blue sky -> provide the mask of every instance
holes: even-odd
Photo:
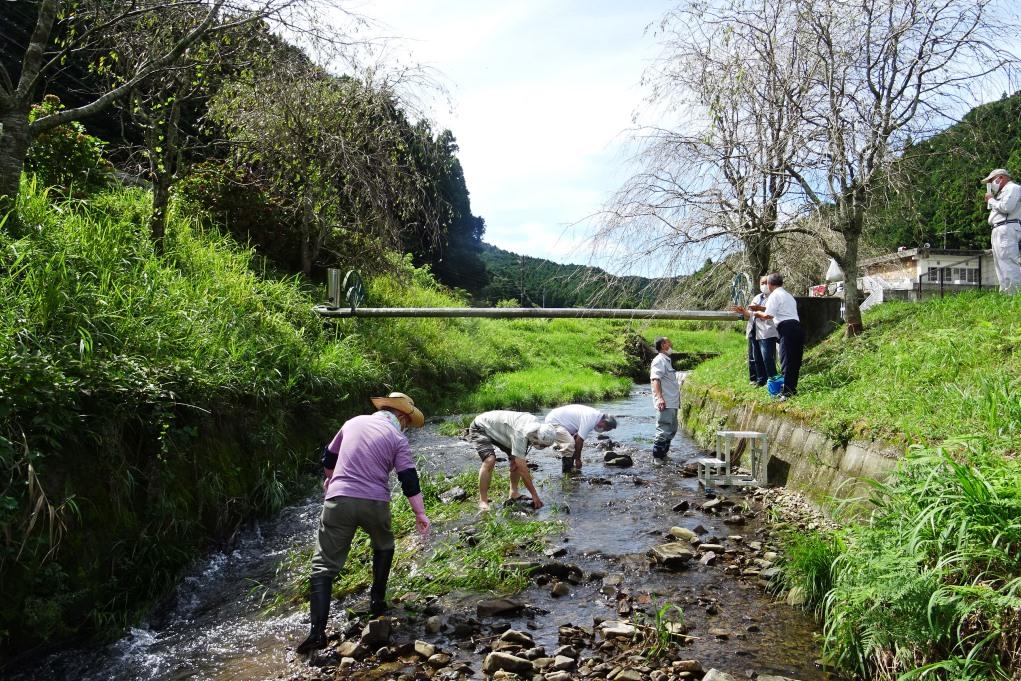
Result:
[[[429,116],[456,136],[474,213],[486,219],[485,241],[514,252],[565,262],[587,262],[589,255],[584,243],[592,227],[586,217],[596,212],[625,178],[627,130],[644,94],[639,84],[645,67],[656,54],[655,42],[644,30],[672,6],[664,1],[600,2],[517,0],[512,3],[453,0],[373,0],[352,8],[379,23],[375,30],[402,38],[389,55],[429,66],[450,95],[447,99],[433,98],[427,105]]]

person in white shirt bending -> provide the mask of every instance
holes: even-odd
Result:
[[[585,439],[593,432],[604,433],[615,428],[617,423],[614,417],[589,406],[577,404],[572,404],[553,409],[545,416],[544,423],[564,428],[574,439],[573,453],[568,450],[562,452],[563,466],[563,472],[568,472],[573,469],[581,471],[582,466],[582,459],[581,454]]]
[[[767,284],[769,291],[765,309],[761,311],[751,311],[754,319],[772,320],[779,336],[779,345],[781,368],[784,379],[784,388],[778,399],[784,401],[796,395],[805,341],[805,333],[800,321],[795,298],[783,288],[783,276],[775,272],[768,275]]]

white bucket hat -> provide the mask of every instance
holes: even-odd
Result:
[[[1002,168],[998,168],[991,171],[981,182],[986,183],[991,182],[994,178],[1002,175],[1008,178],[1012,177],[1009,171]]]

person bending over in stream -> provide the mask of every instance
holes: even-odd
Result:
[[[508,455],[510,472],[510,489],[509,498],[513,500],[519,498],[518,485],[522,481],[531,495],[533,508],[538,509],[544,506],[535,488],[525,458],[529,447],[546,448],[556,442],[566,447],[571,443],[572,439],[565,429],[542,423],[530,413],[497,410],[482,413],[476,417],[469,428],[468,439],[474,444],[482,462],[479,473],[480,502],[478,507],[484,511],[489,509],[489,489],[493,470],[495,466],[497,448]]]
[[[357,416],[345,422],[323,453],[325,499],[313,557],[310,581],[310,632],[297,648],[298,653],[307,653],[326,646],[325,630],[329,614],[333,580],[344,567],[355,531],[360,527],[370,537],[373,553],[373,579],[370,591],[370,611],[374,617],[387,611],[386,590],[394,553],[394,538],[391,527],[390,496],[390,471],[394,470],[415,514],[417,530],[425,536],[431,523],[425,513],[423,498],[409,443],[403,432],[407,427],[422,427],[425,417],[408,395],[394,391],[390,396],[371,398],[378,411],[370,415]]]
[[[563,451],[563,471],[567,472],[573,469],[582,470],[582,459],[581,454],[585,439],[593,432],[602,433],[612,430],[618,425],[615,418],[589,406],[577,404],[572,404],[553,409],[545,417],[544,422],[550,425],[563,427],[573,438],[573,458],[570,450]]]

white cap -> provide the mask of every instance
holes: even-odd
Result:
[[[1008,177],[1006,178],[1011,178],[1011,173],[1007,170],[1002,168],[998,168],[991,171],[988,176],[984,178],[981,182],[986,183],[991,182],[994,178],[1002,175]]]

